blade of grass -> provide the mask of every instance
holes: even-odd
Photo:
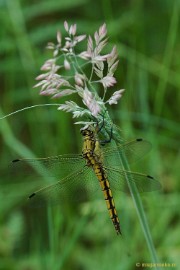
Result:
[[[159,79],[159,83],[156,91],[155,104],[155,108],[154,110],[156,115],[161,115],[161,111],[162,111],[165,93],[166,87],[167,84],[170,76],[169,72],[170,68],[171,61],[175,44],[176,39],[177,37],[178,25],[179,13],[178,2],[176,1],[174,1],[174,3],[171,20],[169,29],[169,33],[167,39],[166,47],[164,53],[164,58],[163,65],[167,68],[161,70],[161,77],[165,78],[163,80],[160,77]]]
[[[118,54],[121,58],[124,58],[131,63],[138,65],[138,67],[139,67],[145,70],[151,74],[157,76],[155,77],[159,77],[160,80],[165,80],[172,85],[179,88],[180,84],[180,80],[178,72],[171,70],[166,66],[162,64],[155,60],[148,57],[142,53],[121,43],[117,44]],[[170,75],[166,78],[164,78],[164,74],[167,73]]]
[[[148,224],[148,223],[142,203],[141,198],[137,191],[137,189],[134,183],[133,183],[128,175],[126,175],[126,180],[128,184],[131,194],[140,222],[149,251],[151,255],[151,258],[154,263],[159,261],[156,253],[152,238]],[[122,155],[122,153],[120,153],[122,164],[125,171],[130,171],[130,169],[127,161],[125,155]]]
[[[16,152],[19,156],[24,157],[35,158],[35,157],[34,153],[18,140],[15,137],[9,125],[7,120],[5,119],[4,118],[1,122],[0,127],[0,131],[2,135],[3,139],[3,140],[9,148]],[[1,108],[0,109],[0,115],[4,115]]]
[[[27,147],[17,139],[15,137],[6,119],[3,119],[1,122],[0,127],[0,131],[2,135],[3,139],[3,140],[9,148],[13,150],[19,156],[22,158],[26,158],[28,157],[29,159],[34,158],[36,158],[35,154]],[[42,176],[44,181],[45,180],[48,181],[48,172],[46,168],[41,164],[39,167],[35,166],[34,167],[32,163],[29,165],[33,166],[34,170],[36,170],[38,174]],[[0,107],[0,116],[3,115],[2,109]]]
[[[140,195],[138,194],[136,186],[131,179],[130,175],[129,174],[125,176],[133,200],[141,226],[146,242],[148,248],[150,253],[152,262],[156,263],[159,262],[158,259],[150,231],[148,223],[142,203]],[[119,152],[120,160],[125,171],[130,171],[129,165],[126,158],[123,154]],[[114,127],[113,125],[113,138],[116,144],[118,144],[120,143],[122,139],[119,134],[119,132],[116,126]],[[106,121],[110,123],[111,122],[109,116],[108,117],[106,113]]]

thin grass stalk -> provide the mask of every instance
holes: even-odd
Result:
[[[162,78],[160,80],[159,78],[159,83],[156,92],[155,104],[155,108],[154,110],[156,115],[161,115],[161,112],[163,108],[164,97],[165,95],[166,87],[168,83],[169,77],[171,77],[169,72],[171,63],[171,60],[173,56],[175,43],[176,41],[178,29],[179,14],[178,1],[174,1],[174,4],[171,19],[166,45],[164,53],[163,65],[166,68],[161,71]]]
[[[146,242],[148,248],[150,253],[152,262],[157,263],[158,261],[159,263],[158,258],[155,248],[152,238],[150,230],[146,216],[143,206],[141,198],[138,192],[135,184],[132,180],[129,174],[128,175],[126,174],[125,176],[135,207],[141,226]],[[124,156],[122,152],[119,152],[120,160],[121,163],[125,171],[130,171],[129,165],[125,155]],[[122,140],[122,139],[119,134],[118,129],[117,131],[116,126],[113,131],[114,135],[113,138],[117,146]]]

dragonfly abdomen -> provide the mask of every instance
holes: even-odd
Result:
[[[109,215],[114,225],[117,234],[121,234],[120,225],[119,219],[117,213],[111,189],[110,190],[110,185],[105,171],[102,165],[103,164],[99,164],[95,163],[93,167],[95,173],[99,181],[102,191],[104,195],[104,198],[106,202],[107,208],[109,212]]]
[[[109,213],[109,215],[114,225],[117,234],[121,234],[120,225],[120,224],[115,206],[115,205],[107,175],[104,167],[103,167],[101,151],[99,142],[96,138],[95,134],[92,130],[86,129],[81,131],[84,138],[84,143],[82,153],[83,157],[86,161],[86,165],[92,168],[98,179],[102,190],[103,192],[106,203]]]

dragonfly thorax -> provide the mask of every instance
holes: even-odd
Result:
[[[81,133],[83,136],[83,144],[82,153],[83,157],[86,161],[86,164],[91,167],[94,167],[94,165],[101,162],[101,156],[100,145],[97,136],[97,134],[93,131],[88,128],[81,131]]]

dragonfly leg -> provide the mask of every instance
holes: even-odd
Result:
[[[108,139],[102,140],[101,139],[100,143],[103,147],[104,145],[111,142],[112,138],[113,128],[111,127],[110,135]]]
[[[107,131],[105,127],[105,117],[104,116],[106,112],[103,114],[102,115],[102,122],[101,126],[98,126],[98,121],[97,124],[96,130],[97,129],[96,131],[98,135],[99,131],[100,133],[102,129],[103,128],[103,126],[106,131],[107,134]],[[109,139],[101,140],[100,143],[102,146],[106,144],[106,143],[110,143],[112,139],[112,135],[113,129],[111,126],[111,129]]]

